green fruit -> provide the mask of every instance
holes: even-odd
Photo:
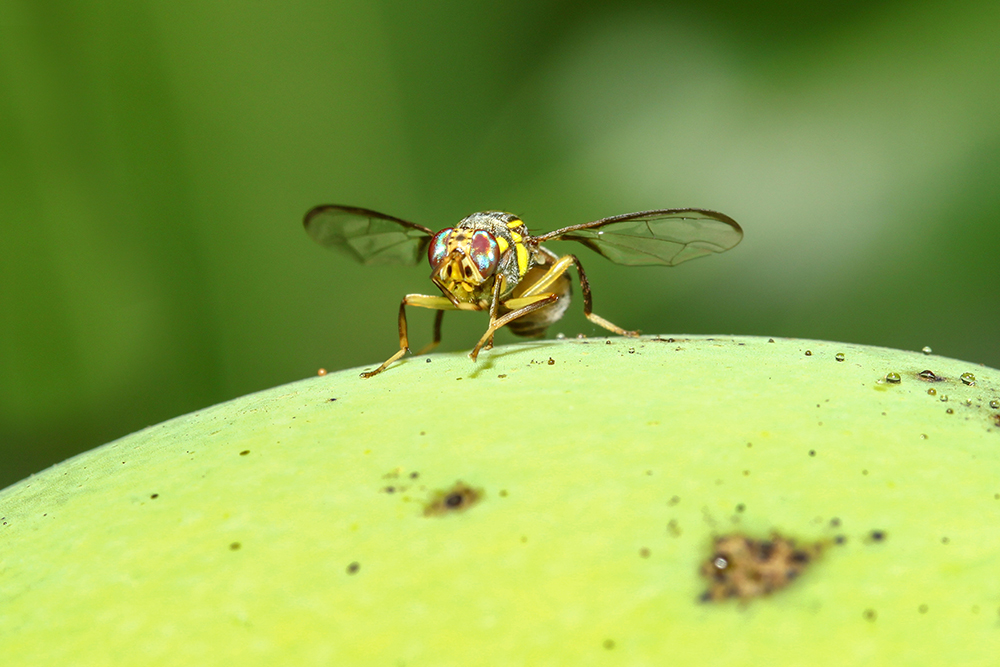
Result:
[[[484,352],[476,364],[460,353],[408,358],[366,381],[354,369],[281,386],[165,422],[66,461],[0,492],[0,644],[6,665],[491,665],[995,665],[1000,652],[1000,372],[937,356],[837,343],[751,338],[601,339],[528,342]],[[735,534],[751,540],[794,540],[810,557],[768,595],[701,601],[710,589],[715,537]]]

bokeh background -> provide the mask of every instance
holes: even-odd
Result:
[[[619,267],[580,249],[594,292],[596,313],[648,333],[749,334],[830,339],[934,352],[1000,368],[1000,2],[712,0],[630,1],[507,0],[500,2],[357,0],[214,3],[193,0],[47,3],[7,0],[0,5],[0,487],[64,458],[153,423],[246,393],[330,370],[379,363],[397,348],[396,311],[402,293],[433,291],[426,267],[366,268],[318,247],[302,232],[301,217],[313,204],[338,203],[369,207],[439,229],[478,209],[516,211],[537,231],[646,208],[693,206],[723,210],[743,224],[747,238],[734,251],[671,269]],[[453,313],[445,318],[444,350],[468,350],[483,330],[486,316]],[[582,317],[578,301],[552,333],[604,335]],[[428,341],[432,314],[412,312],[414,346]]]

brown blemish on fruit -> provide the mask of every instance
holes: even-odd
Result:
[[[925,370],[917,373],[917,378],[928,382],[943,382],[946,378],[936,375],[933,371],[929,370]]]
[[[360,562],[354,561],[349,564],[346,569],[347,574],[351,574],[351,575],[355,574],[359,571],[360,567]]]
[[[457,481],[452,487],[446,490],[435,491],[431,498],[425,506],[424,511],[424,516],[441,516],[465,510],[481,500],[484,494],[482,489],[472,487],[461,481]]]
[[[768,595],[787,586],[801,575],[809,565],[817,559],[825,544],[820,542],[799,547],[794,540],[773,532],[768,540],[759,540],[737,533],[719,536],[714,539],[712,553],[701,565],[699,573],[708,580],[709,587],[702,595],[702,601],[720,601],[730,598],[738,598],[745,601]]]

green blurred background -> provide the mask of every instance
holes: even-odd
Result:
[[[433,292],[426,267],[362,268],[311,243],[301,228],[302,213],[317,203],[358,204],[440,229],[475,210],[502,209],[519,213],[535,232],[645,208],[693,206],[723,210],[743,224],[747,238],[732,252],[672,269],[618,267],[580,249],[594,292],[596,313],[646,333],[749,334],[830,339],[936,352],[1000,368],[1000,187],[1000,2],[750,2],[588,2],[508,0],[502,3],[373,1],[212,3],[194,1],[44,3],[7,0],[0,5],[0,487],[66,457],[153,423],[239,395],[332,369],[379,363],[397,348],[397,301],[406,292]],[[446,316],[444,350],[469,350],[485,326],[484,314]],[[581,316],[579,302],[551,333],[604,335]],[[430,338],[431,312],[412,312],[411,331],[417,348]]]

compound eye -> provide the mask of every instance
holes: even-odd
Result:
[[[483,230],[478,230],[473,233],[470,245],[469,258],[473,261],[482,277],[487,278],[495,272],[498,264],[500,255],[498,243],[492,234]]]
[[[445,258],[447,256],[448,242],[454,228],[446,228],[434,235],[428,247],[428,259],[431,266],[437,268]]]

